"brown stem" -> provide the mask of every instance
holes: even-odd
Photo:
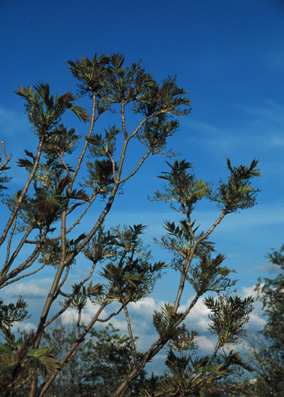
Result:
[[[97,194],[94,194],[91,198],[91,199],[88,203],[86,207],[78,218],[74,223],[74,224],[67,229],[66,234],[70,233],[70,232],[75,226],[79,224],[83,217],[86,213],[95,200],[97,196]],[[69,212],[68,210],[67,214],[68,214],[72,211]]]
[[[123,99],[121,102],[121,117],[122,125],[122,129],[125,139],[127,139],[128,135],[126,130],[125,119],[125,103]]]
[[[134,364],[136,364],[137,360],[137,355],[135,343],[135,340],[133,336],[131,324],[129,314],[127,307],[128,306],[124,303],[123,302],[123,307],[127,323],[128,331],[130,339],[132,352],[133,354]]]
[[[36,350],[39,346],[44,327],[43,327],[49,312],[50,308],[52,304],[55,293],[61,277],[62,273],[64,269],[64,265],[66,253],[66,213],[65,208],[62,213],[61,220],[61,260],[56,274],[54,279],[49,293],[46,300],[41,316],[36,333],[35,338],[34,347]],[[37,388],[37,373],[36,373],[33,380],[30,392],[30,397],[35,397]]]
[[[4,163],[0,166],[0,170],[4,169],[7,164],[10,160],[12,155],[10,154],[8,157],[5,150],[4,141],[1,141],[1,145],[3,153],[6,159]]]
[[[132,380],[136,378],[140,374],[144,368],[147,362],[149,362],[166,344],[171,338],[171,335],[168,335],[163,338],[159,337],[157,341],[152,344],[148,351],[144,355],[143,359],[137,363],[136,367],[134,368],[128,376],[121,384],[114,393],[112,397],[119,397],[123,395],[125,391],[128,387]],[[177,321],[174,327],[176,328],[185,318],[189,313],[196,303],[198,301],[199,295],[196,295],[192,301],[188,308],[181,318]]]
[[[208,231],[197,240],[197,244],[198,243],[202,241],[208,237],[220,223],[227,214],[227,212],[228,211],[224,210],[223,211],[221,214]]]
[[[116,167],[115,162],[113,158],[109,152],[106,153],[108,157],[112,164],[112,168],[113,178],[114,182],[117,182],[116,171]]]
[[[70,268],[70,265],[67,265],[66,268],[65,274],[62,279],[55,292],[53,299],[53,301],[57,298],[59,294],[61,289],[65,283],[68,277]]]
[[[216,344],[214,351],[208,363],[208,365],[211,365],[216,356],[218,352],[224,344],[220,341],[220,338]]]
[[[16,227],[17,221],[17,217],[15,217],[14,222],[11,233],[10,232],[10,236],[8,240],[6,256],[3,268],[4,270],[6,266],[9,259],[11,246],[12,240]]]
[[[73,173],[71,181],[68,188],[70,192],[75,181],[77,175],[79,171],[84,157],[88,146],[88,142],[86,139],[86,141],[79,157],[78,160],[76,167]],[[93,94],[92,113],[91,121],[89,130],[88,135],[87,134],[88,138],[92,135],[94,129],[94,125],[97,120],[99,116],[99,113],[96,117],[96,96],[94,92]]]
[[[44,267],[46,266],[46,264],[45,262],[42,266],[35,270],[27,274],[23,275],[8,282],[7,282],[2,286],[0,287],[2,288],[6,287],[8,285],[18,281],[22,279],[30,276],[37,273],[38,272]],[[36,256],[35,261],[37,258]],[[39,253],[38,254],[39,256]]]
[[[72,292],[74,293],[70,296],[69,297],[63,308],[54,316],[48,321],[44,324],[44,328],[46,328],[48,326],[56,319],[65,312],[70,305],[76,293],[77,292]],[[81,286],[89,280],[93,273],[96,266],[96,262],[94,262],[90,271],[88,275],[85,279],[80,281],[79,285]],[[60,290],[58,287],[57,294]]]
[[[49,293],[46,300],[41,316],[38,326],[35,338],[34,348],[38,348],[43,330],[43,326],[46,321],[49,311],[53,301],[54,295],[58,286],[61,277],[65,266],[66,246],[66,213],[65,208],[62,213],[61,220],[61,260],[57,272],[55,276]]]
[[[135,129],[129,137],[128,139],[130,139],[134,137],[146,122],[152,118],[156,117],[161,114],[167,113],[166,110],[162,110],[164,111],[160,111],[144,118]],[[170,113],[169,111],[168,113]]]
[[[151,148],[149,148],[137,165],[133,172],[132,172],[126,177],[119,181],[120,184],[126,181],[132,177],[133,175],[137,173],[137,172],[140,168],[144,162],[150,154],[151,152]]]
[[[77,326],[77,330],[78,338],[80,338],[81,334],[80,329],[81,315],[81,311],[80,309],[78,313]]]
[[[103,302],[97,312],[93,319],[92,319],[79,338],[77,339],[61,361],[62,368],[69,361],[80,346],[90,329],[91,329],[98,319],[101,313],[107,305],[107,302]],[[57,375],[57,373],[54,373],[48,380],[43,383],[39,391],[39,397],[43,397],[45,393],[53,382]]]
[[[3,285],[7,280],[12,278],[18,275],[19,273],[28,268],[32,265],[39,255],[40,253],[41,246],[43,242],[46,237],[48,230],[46,229],[42,235],[38,244],[35,248],[32,254],[20,265],[15,269],[8,274],[0,277],[0,289],[3,288]]]
[[[122,305],[119,310],[116,312],[111,313],[107,318],[103,319],[97,319],[97,322],[106,322],[108,321],[113,317],[117,315],[122,311],[123,307]]]
[[[181,298],[184,288],[187,274],[193,258],[196,250],[197,244],[197,242],[195,242],[190,252],[190,255],[187,259],[186,257],[185,263],[183,269],[181,273],[180,281],[177,295],[176,299],[174,303],[174,311],[176,314],[179,307]]]
[[[22,238],[19,244],[16,249],[13,253],[10,259],[6,265],[3,268],[1,272],[1,276],[5,276],[8,272],[18,254],[25,243],[27,238],[31,232],[33,228],[33,226],[30,226]]]
[[[33,167],[26,183],[16,203],[8,221],[0,238],[0,246],[2,245],[5,240],[9,230],[16,216],[22,202],[34,177],[35,174],[38,167],[41,154],[45,138],[45,134],[44,132],[41,136],[38,147],[37,152],[37,153]]]

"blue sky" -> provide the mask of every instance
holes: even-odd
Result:
[[[255,183],[260,190],[256,207],[239,214],[229,216],[212,236],[216,249],[226,255],[228,265],[237,270],[238,290],[245,295],[261,276],[273,276],[275,269],[268,264],[265,256],[273,247],[277,249],[283,244],[284,209],[283,180],[284,122],[284,3],[279,0],[215,0],[192,1],[146,0],[142,2],[126,0],[115,1],[67,0],[42,2],[36,1],[0,0],[1,79],[0,102],[0,139],[4,140],[7,152],[12,153],[14,163],[23,153],[24,148],[33,148],[33,138],[24,114],[23,102],[14,94],[15,86],[35,84],[39,81],[49,82],[53,92],[75,91],[75,82],[66,66],[66,60],[106,53],[120,52],[125,53],[127,64],[142,59],[142,65],[158,80],[176,74],[179,86],[187,90],[192,101],[192,113],[181,120],[180,132],[169,142],[175,151],[194,164],[197,176],[206,180],[216,182],[227,175],[225,165],[228,156],[234,165],[248,162],[257,157],[262,175]],[[143,223],[149,225],[146,241],[150,243],[153,236],[160,236],[163,232],[161,224],[165,219],[179,219],[167,206],[147,201],[147,194],[152,194],[159,183],[156,176],[165,169],[165,159],[153,157],[129,184],[113,208],[109,223]],[[167,275],[158,283],[152,299],[153,308],[159,302],[174,299],[175,293],[172,283],[176,276],[170,269]],[[204,204],[196,209],[196,219],[205,229],[218,215],[213,205]],[[31,310],[35,310],[43,292],[39,290],[30,299]],[[23,176],[12,170],[14,189]],[[32,281],[17,287],[23,290],[36,288]],[[166,254],[153,247],[155,255],[167,260]],[[41,284],[46,285],[49,275],[46,271],[42,277]],[[19,289],[15,287],[4,294],[11,297]],[[81,134],[86,132],[86,127],[75,122]],[[184,303],[190,295],[189,290]]]

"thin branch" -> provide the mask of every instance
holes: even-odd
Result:
[[[218,218],[214,223],[210,229],[209,227],[209,230],[197,240],[197,244],[198,243],[202,241],[208,237],[218,225],[227,214],[227,210],[223,210],[221,214]]]
[[[19,244],[16,249],[13,253],[10,259],[6,265],[5,264],[1,272],[1,276],[5,276],[9,270],[20,251],[25,243],[27,238],[33,229],[33,226],[30,226],[22,238]]]
[[[95,193],[90,196],[91,198],[87,206],[78,218],[66,231],[66,235],[70,233],[74,227],[78,225],[87,211],[90,207],[96,198],[97,197],[97,193]],[[85,201],[84,203],[80,203],[73,206],[73,208],[72,208],[66,212],[66,216],[72,212],[77,206],[85,204]],[[57,241],[61,239],[61,236],[58,236],[48,240],[52,241]],[[32,244],[38,243],[35,241],[27,240],[27,243]]]
[[[114,393],[112,397],[117,397],[122,396],[130,383],[134,379],[141,373],[145,366],[147,362],[149,362],[167,343],[171,337],[170,334],[162,339],[160,337],[155,341],[144,355],[143,359],[137,363],[136,367],[134,368],[128,376],[121,384]],[[198,296],[196,296],[191,303],[187,310],[188,314],[198,300]],[[176,327],[185,319],[185,315],[183,314],[183,318],[178,320],[174,327]]]
[[[135,365],[137,361],[137,354],[136,349],[135,340],[133,336],[130,319],[129,314],[127,307],[128,306],[124,303],[123,302],[123,307],[127,323],[128,331],[131,343],[131,347],[133,355],[134,363]]]
[[[73,224],[73,225],[66,230],[66,234],[70,234],[69,233],[75,226],[79,224],[83,217],[86,213],[95,200],[97,196],[97,193],[95,193],[91,196],[91,200],[88,203],[86,207],[79,217],[78,218]],[[71,211],[68,211],[67,214],[68,215]]]
[[[139,124],[128,138],[129,140],[134,137],[145,123],[152,118],[156,117],[161,114],[166,113],[168,112],[165,110],[161,110],[163,111],[160,111],[144,118]]]
[[[54,295],[56,291],[62,275],[65,266],[66,248],[66,211],[64,208],[61,217],[61,260],[59,265],[55,276],[49,293],[46,300],[37,329],[36,333],[35,338],[34,348],[38,348],[43,330],[43,326],[46,321],[49,311],[53,301]]]
[[[8,221],[3,232],[1,237],[0,238],[0,246],[2,245],[15,218],[22,202],[34,177],[35,174],[38,167],[41,154],[45,138],[45,134],[44,132],[41,136],[39,143],[35,160],[33,168],[31,171],[27,181],[16,203]]]
[[[193,232],[191,224],[190,212],[188,208],[182,204],[183,208],[184,208],[184,212],[186,216],[187,220],[187,224],[190,235],[194,243],[196,242],[196,239]]]
[[[111,314],[106,318],[104,319],[97,319],[97,322],[101,322],[103,323],[108,321],[113,317],[117,315],[122,311],[123,307],[122,305],[118,311]]]
[[[5,261],[3,267],[4,270],[6,266],[10,255],[10,251],[12,239],[16,228],[17,221],[17,217],[15,217],[14,222],[11,233],[10,234],[10,238],[9,236],[7,247],[7,251]]]
[[[107,302],[103,302],[98,310],[96,314],[85,329],[81,336],[77,339],[61,361],[62,368],[71,358],[78,349],[89,331],[91,329],[98,319],[100,315],[104,309],[107,305]],[[57,372],[50,376],[50,378],[43,383],[39,391],[39,397],[43,397],[45,393],[53,382],[57,375]]]
[[[44,267],[46,266],[46,264],[45,262],[42,266],[35,270],[27,274],[23,275],[8,282],[4,284],[1,288],[3,288],[10,284],[11,284],[22,279],[30,276],[37,273],[38,272]],[[33,262],[33,264],[36,259],[37,258],[35,258]],[[39,256],[39,253],[38,254]]]
[[[90,201],[94,200],[94,197],[95,199],[98,193],[96,192],[92,193],[88,198],[88,199],[81,202],[79,202],[75,204],[67,210],[66,215],[68,215],[74,211],[77,207],[84,205],[88,202],[88,206],[90,202]]]
[[[186,310],[182,315],[179,320],[175,323],[175,327],[179,326],[186,318],[189,314],[197,302],[201,295],[198,293],[191,302],[187,309]]]
[[[216,344],[214,351],[208,363],[208,365],[211,365],[216,356],[218,352],[224,344],[219,340],[221,339],[219,339]]]
[[[78,311],[77,327],[77,332],[79,339],[81,335],[80,329],[81,315],[81,310]]]
[[[135,175],[140,168],[151,152],[151,148],[148,148],[147,152],[144,155],[141,159],[136,167],[133,172],[128,175],[128,176],[123,179],[119,181],[119,185],[120,184],[131,178],[134,174]]]
[[[174,311],[176,314],[180,303],[180,300],[184,289],[186,277],[190,266],[194,256],[197,246],[197,242],[195,242],[190,252],[190,256],[189,257],[185,259],[185,263],[183,269],[181,273],[180,281],[177,295],[176,299],[174,303]]]
[[[61,153],[57,153],[57,154],[65,169],[69,178],[71,178],[70,171],[70,170],[65,161]]]
[[[69,190],[71,191],[73,185],[80,168],[87,149],[89,143],[86,139],[84,146],[78,159],[78,161],[75,169],[72,176],[72,179],[69,185]],[[96,117],[96,96],[94,92],[93,94],[92,113],[91,122],[88,134],[88,139],[92,134],[94,129],[94,125],[98,118],[99,118],[99,113]]]
[[[6,159],[4,163],[0,166],[0,170],[4,169],[10,160],[12,155],[10,154],[8,157],[5,150],[4,141],[1,141],[1,145],[3,153]]]
[[[123,99],[121,102],[121,117],[122,125],[122,129],[125,139],[127,139],[128,135],[126,130],[125,119],[125,103]]]
[[[50,325],[50,324],[64,313],[68,308],[74,297],[76,293],[77,292],[72,292],[74,293],[70,296],[69,297],[64,306],[61,310],[48,321],[45,323],[43,327],[45,328]],[[88,276],[78,284],[81,286],[85,283],[85,282],[89,280],[93,273],[97,263],[95,262],[94,262]],[[59,287],[57,291],[57,296],[59,295],[60,291]]]
[[[115,171],[116,171],[115,166],[115,162],[113,158],[109,152],[106,153],[108,157],[112,164],[112,169],[114,182],[117,182],[117,179]]]
[[[62,280],[58,286],[53,298],[53,300],[55,300],[59,294],[61,288],[62,288],[66,281],[68,277],[70,268],[70,265],[67,265],[66,267],[66,271],[64,276]]]
[[[36,260],[40,253],[41,246],[45,238],[48,231],[46,228],[40,239],[32,254],[21,264],[15,269],[8,274],[0,277],[0,289],[3,288],[3,285],[6,281],[7,280],[16,276],[21,272],[26,269],[30,267],[34,262]]]

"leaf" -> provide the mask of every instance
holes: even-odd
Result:
[[[31,358],[39,368],[41,372],[42,376],[46,377],[48,375],[58,372],[61,367],[61,366],[60,362],[51,355],[52,349],[50,348],[40,348],[36,349],[33,349],[26,355]]]

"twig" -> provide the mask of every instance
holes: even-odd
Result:
[[[4,169],[10,160],[12,155],[10,154],[8,157],[5,150],[4,141],[1,141],[1,145],[3,153],[6,159],[4,163],[1,165],[0,166],[0,170]]]

